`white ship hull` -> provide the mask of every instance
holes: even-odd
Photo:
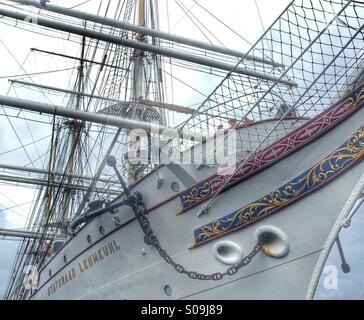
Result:
[[[340,172],[327,183],[294,200],[293,204],[285,205],[273,213],[252,221],[243,228],[236,228],[200,243],[196,242],[193,231],[198,228],[252,203],[291,181],[326,158],[352,136],[363,125],[364,108],[359,108],[356,112],[334,124],[329,134],[320,133],[318,138],[306,144],[267,168],[238,183],[220,195],[207,214],[201,218],[197,216],[205,202],[200,203],[181,214],[181,200],[171,188],[173,181],[181,185],[181,191],[189,187],[179,177],[178,172],[173,174],[166,165],[161,167],[138,183],[132,190],[141,192],[147,208],[154,208],[148,216],[155,234],[164,248],[176,261],[188,269],[201,273],[225,272],[231,265],[220,262],[225,258],[234,260],[233,248],[248,255],[257,242],[257,231],[266,226],[283,233],[284,239],[275,243],[258,254],[250,264],[240,270],[236,275],[220,281],[208,281],[194,280],[178,273],[163,261],[156,250],[144,243],[144,235],[130,208],[126,206],[121,207],[118,214],[120,225],[115,224],[112,215],[107,213],[91,221],[53,257],[40,273],[39,288],[30,299],[223,299],[304,299],[316,265],[327,238],[341,210],[364,171],[364,162],[360,161],[363,154],[363,143],[354,164]],[[270,256],[285,250],[286,243],[289,253],[279,258]],[[205,169],[208,174],[209,168],[195,171],[195,178],[199,181]],[[219,260],[214,249],[219,245],[228,247],[221,251]],[[157,173],[164,180],[161,188],[157,189]],[[100,227],[104,227],[105,235],[100,232]],[[189,166],[185,170],[194,173]]]

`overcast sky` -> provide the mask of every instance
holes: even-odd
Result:
[[[33,78],[35,82],[41,83],[63,88],[67,88],[76,71],[74,62],[53,57],[30,53],[30,48],[40,48],[45,50],[64,53],[75,56],[79,54],[79,46],[62,40],[48,38],[11,27],[0,23],[0,46],[1,64],[0,73],[0,95],[19,96],[38,101],[57,104],[61,104],[65,101],[59,96],[45,96],[37,92],[19,88],[9,90],[8,78],[12,75],[18,75],[60,69],[70,69]],[[47,150],[49,143],[49,125],[39,125],[36,130],[30,130],[28,122],[21,120],[15,120],[11,123],[4,117],[0,115],[0,163],[15,164],[23,166],[34,160],[34,167],[45,167],[44,157],[39,157]],[[339,290],[328,291],[320,287],[318,298],[349,298],[356,299],[364,293],[363,273],[360,267],[364,260],[363,248],[359,244],[363,242],[364,212],[355,218],[352,228],[345,232],[342,237],[345,252],[352,269],[352,274],[344,276],[340,270]],[[256,7],[255,0],[226,0],[222,1],[200,0],[201,4],[223,21],[228,23],[235,31],[243,36],[248,42],[253,43],[261,34],[263,30]],[[34,197],[34,190],[28,188],[12,187],[0,183],[0,228],[24,228],[27,214],[31,207],[31,202]],[[168,24],[165,18],[167,11],[166,0],[160,0],[161,17],[163,30],[201,40],[201,34],[192,28],[185,17],[173,1],[169,1],[169,11],[171,18]],[[200,9],[190,0],[181,0],[194,13],[212,30],[214,34],[225,46],[245,51],[249,48],[249,44],[222,27],[215,26],[216,21],[201,14]],[[0,241],[0,297],[3,296],[18,243],[13,241]],[[288,3],[288,0],[257,0],[264,28],[268,27]],[[185,88],[174,92],[173,103],[192,104],[199,102],[204,98],[194,92]],[[209,94],[216,84],[212,82],[208,84],[204,83],[203,78],[187,74],[183,74],[184,70],[178,70],[180,76],[187,78],[189,83],[200,84],[202,92]],[[95,13],[99,4],[99,0],[92,0],[77,9]],[[71,7],[84,1],[82,0],[52,0],[51,3],[67,7]],[[37,148],[33,147],[27,148],[27,155],[22,148],[9,153],[5,152],[43,138],[45,139],[37,144]],[[336,249],[335,247],[328,262],[333,265],[340,266]],[[25,204],[20,207],[4,210],[20,204]],[[12,129],[12,125],[16,125],[17,133]],[[17,77],[28,81],[28,77]]]

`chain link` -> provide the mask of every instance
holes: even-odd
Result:
[[[227,276],[232,276],[239,272],[240,269],[250,264],[254,257],[262,250],[263,246],[262,240],[259,240],[249,255],[243,258],[240,263],[227,269],[227,271],[223,273],[203,274],[187,270],[181,265],[176,263],[173,259],[163,248],[154,233],[146,214],[147,210],[143,202],[142,194],[138,192],[131,194],[130,190],[125,183],[116,166],[116,159],[110,156],[107,160],[108,165],[112,167],[119,179],[126,196],[125,201],[122,203],[131,207],[145,235],[144,241],[149,245],[151,245],[156,248],[159,254],[167,264],[171,265],[178,273],[187,275],[189,278],[199,280],[209,280],[218,281]]]
[[[176,263],[173,259],[163,248],[160,244],[159,240],[154,234],[149,221],[145,213],[146,209],[142,201],[138,200],[132,204],[133,209],[145,235],[145,239],[146,243],[151,245],[156,248],[159,254],[164,260],[168,264],[172,266],[178,273],[187,275],[190,279],[200,280],[207,281],[205,280],[219,281],[228,276],[232,276],[238,273],[240,269],[250,264],[255,256],[262,250],[263,246],[263,242],[259,240],[249,255],[245,256],[240,263],[231,267],[224,273],[203,274],[192,271],[188,271],[181,265]]]

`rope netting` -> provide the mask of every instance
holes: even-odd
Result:
[[[251,49],[247,54],[263,59],[264,62],[253,61],[244,57],[232,72],[228,75],[205,101],[191,118],[181,125],[179,129],[213,132],[220,126],[227,128],[233,125],[246,128],[237,132],[243,148],[247,150],[262,148],[288,133],[308,119],[322,112],[356,85],[363,71],[364,39],[363,35],[364,13],[364,2],[356,1],[324,0],[294,0]],[[239,74],[235,71],[245,69],[250,75]]]

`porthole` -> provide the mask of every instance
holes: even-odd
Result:
[[[92,244],[92,237],[89,235],[88,234],[87,239],[88,243],[91,244]]]
[[[105,235],[105,230],[103,226],[100,226],[99,230],[101,235]]]
[[[172,182],[171,187],[172,190],[177,193],[180,191],[180,185],[176,182]]]
[[[171,286],[167,285],[164,287],[164,293],[168,296],[172,296],[172,290]]]
[[[52,271],[53,270],[49,269],[49,277],[52,277]]]
[[[67,255],[64,255],[63,259],[65,264],[67,264],[68,260]]]

